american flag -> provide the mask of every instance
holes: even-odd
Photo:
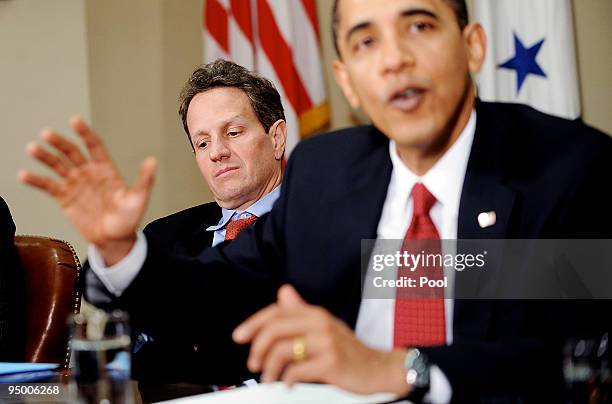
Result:
[[[204,11],[204,61],[209,62],[221,58],[233,61],[268,78],[274,83],[282,98],[288,125],[287,155],[300,139],[321,129],[329,122],[329,109],[327,100],[321,63],[321,53],[315,0],[205,0]]]

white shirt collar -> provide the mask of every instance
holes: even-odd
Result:
[[[269,193],[245,209],[239,211],[222,208],[222,216],[217,225],[207,227],[206,231],[216,231],[226,226],[226,225],[235,214],[239,215],[245,212],[259,217],[269,212],[278,198],[280,194],[281,185],[278,185]]]
[[[462,187],[476,127],[476,113],[474,109],[465,127],[458,138],[449,149],[434,165],[426,174],[420,177],[410,170],[402,161],[398,154],[395,141],[390,142],[389,149],[395,180],[402,183],[402,189],[409,192],[402,198],[407,206],[414,183],[422,182],[434,196],[438,202],[448,209],[458,211]]]

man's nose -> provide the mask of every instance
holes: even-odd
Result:
[[[211,141],[210,148],[210,152],[209,156],[212,161],[219,161],[225,158],[227,158],[231,155],[231,151],[222,137],[218,137],[220,138],[215,140]]]
[[[398,34],[394,33],[395,34],[388,34],[383,42],[381,49],[381,58],[380,62],[382,73],[395,73],[400,72],[406,68],[414,65],[415,61],[415,58],[413,53],[409,46],[400,38]]]

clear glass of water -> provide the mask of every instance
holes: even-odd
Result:
[[[610,365],[610,358],[609,337],[607,333],[600,338],[593,338],[573,339],[566,341],[564,356],[564,373],[567,394],[566,403],[582,403],[595,404],[612,402],[612,371]]]
[[[72,333],[71,343],[72,357],[71,378],[69,386],[69,392],[70,402],[103,404],[112,403],[130,403],[134,401],[130,381],[131,364],[130,351],[130,336],[128,315],[121,311],[115,311],[111,313],[96,310],[87,315],[81,314],[76,314],[69,320]]]

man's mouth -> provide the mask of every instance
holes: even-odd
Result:
[[[215,173],[215,177],[217,178],[228,172],[235,170],[236,170],[240,167],[233,166],[229,166],[231,167],[225,167],[218,169]]]
[[[407,87],[399,91],[394,92],[389,99],[391,106],[400,110],[404,112],[410,112],[416,110],[422,102],[426,93],[425,89],[418,87]]]

